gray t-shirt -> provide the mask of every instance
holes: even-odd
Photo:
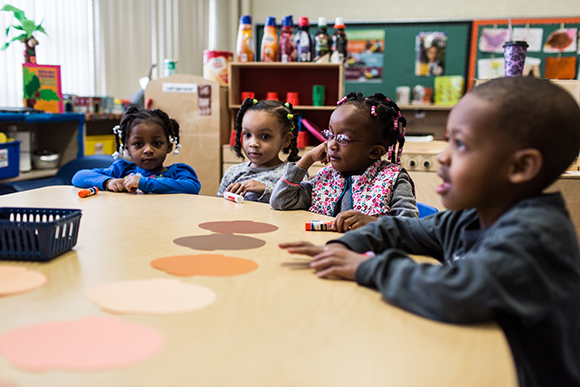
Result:
[[[221,181],[217,194],[217,196],[221,197],[223,193],[230,184],[253,180],[265,184],[266,188],[263,194],[259,195],[255,193],[249,192],[245,195],[245,200],[269,203],[272,191],[275,185],[283,174],[286,169],[286,161],[273,167],[261,168],[250,167],[251,162],[249,161],[240,164],[234,165],[227,169]]]

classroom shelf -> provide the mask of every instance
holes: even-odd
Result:
[[[319,127],[327,127],[330,117],[336,106],[336,102],[344,96],[344,68],[342,64],[328,63],[290,63],[236,62],[229,64],[229,107],[231,115],[231,128],[234,129],[234,121],[241,104],[241,91],[251,91],[255,93],[255,98],[259,100],[265,99],[268,92],[277,92],[280,99],[284,100],[288,92],[298,92],[299,104],[293,106],[294,112],[307,118]],[[314,85],[323,85],[325,89],[325,98],[323,106],[312,106],[312,89]]]

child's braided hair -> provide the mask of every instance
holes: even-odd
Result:
[[[175,120],[170,118],[165,112],[159,109],[152,110],[142,109],[141,110],[134,106],[130,106],[122,117],[120,125],[114,126],[113,131],[115,135],[116,147],[117,151],[113,156],[118,157],[119,153],[126,155],[127,140],[131,130],[134,126],[142,122],[156,124],[162,127],[169,143],[175,145],[174,154],[178,154],[181,147],[179,133],[179,125]]]
[[[289,132],[293,134],[290,145],[282,149],[283,153],[289,154],[287,160],[293,162],[299,160],[297,145],[297,136],[296,119],[293,112],[293,106],[288,102],[284,103],[273,100],[264,100],[260,101],[250,98],[246,98],[243,102],[237,114],[235,121],[235,128],[236,130],[234,150],[239,158],[244,159],[242,152],[242,143],[241,138],[243,117],[247,111],[264,111],[275,116],[281,124],[283,137]]]
[[[377,93],[371,96],[363,97],[362,93],[357,93],[351,92],[336,104],[340,105],[347,104],[353,104],[359,109],[364,110],[363,114],[367,114],[369,118],[369,122],[377,143],[383,145],[387,150],[387,159],[393,163],[400,164],[401,156],[405,141],[406,119],[402,116],[399,108],[395,102],[391,100],[381,93]]]

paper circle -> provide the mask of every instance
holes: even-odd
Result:
[[[243,234],[266,233],[278,230],[277,226],[268,223],[260,222],[255,222],[251,220],[236,220],[232,221],[223,221],[207,222],[199,224],[200,228],[219,233],[236,234],[236,233]]]
[[[42,372],[51,370],[70,371],[94,371],[116,369],[135,364],[149,358],[161,349],[164,343],[164,338],[160,332],[152,328],[137,324],[125,322],[117,318],[97,317],[92,317],[79,320],[53,322],[16,329],[0,337],[0,353],[6,357],[14,367],[34,372]]]
[[[0,265],[0,296],[14,294],[22,293],[33,290],[42,286],[47,282],[47,278],[44,274],[29,270],[25,267],[18,266]]]
[[[151,265],[155,268],[162,270],[170,274],[182,276],[192,276],[196,275],[213,276],[229,276],[245,274],[258,269],[258,264],[251,260],[235,257],[231,257],[218,254],[200,254],[198,255],[191,255],[173,256],[161,258],[152,261]]]
[[[246,236],[229,234],[210,234],[208,235],[203,235],[183,237],[175,239],[174,243],[181,246],[188,247],[192,249],[213,251],[216,250],[240,250],[258,248],[266,244],[264,240]]]
[[[100,308],[109,312],[126,314],[132,313],[162,315],[184,313],[204,308],[216,301],[216,295],[210,288],[194,284],[184,283],[175,279],[151,279],[149,280],[119,281],[97,287],[88,291],[88,298]]]

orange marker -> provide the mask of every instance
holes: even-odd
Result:
[[[93,187],[85,189],[83,189],[78,192],[78,196],[81,198],[84,198],[89,196],[96,195],[99,191],[99,189],[95,186],[93,186]]]

